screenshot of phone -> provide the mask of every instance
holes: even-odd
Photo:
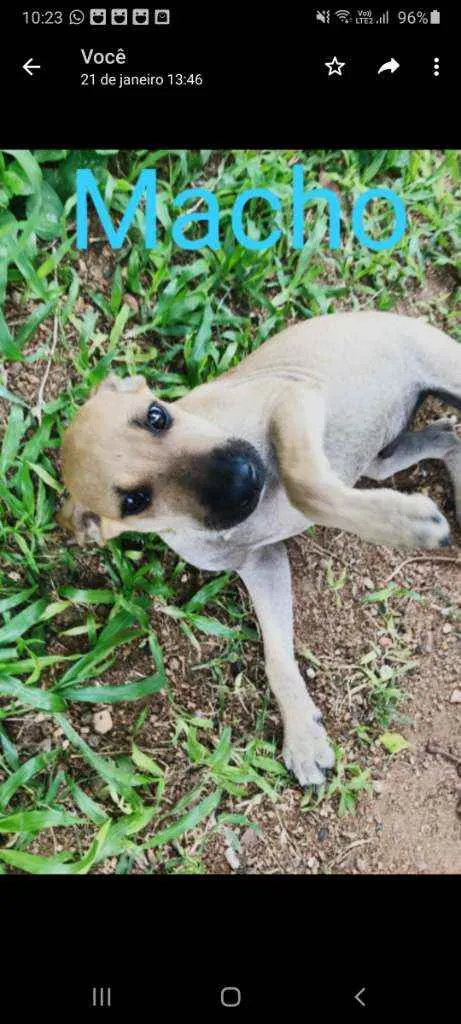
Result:
[[[455,996],[455,944],[450,916],[458,902],[461,855],[460,524],[461,520],[460,139],[456,106],[457,30],[454,10],[189,5],[166,8],[20,8],[4,12],[0,149],[0,827],[2,1010],[20,1019],[107,1016],[269,1020],[277,1014],[333,1019],[414,1019],[423,1011],[446,1013]]]

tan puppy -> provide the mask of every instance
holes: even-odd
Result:
[[[453,478],[458,516],[461,520],[461,442],[453,430],[453,418],[440,420],[416,433],[406,429],[415,409],[428,392],[440,395],[451,405],[461,406],[461,347],[438,330],[421,321],[386,313],[360,312],[319,317],[291,327],[261,346],[236,368],[171,404],[152,394],[142,377],[120,379],[112,374],[82,408],[65,434],[62,451],[64,479],[71,497],[60,513],[60,521],[73,530],[81,544],[91,539],[101,544],[127,530],[158,533],[181,557],[204,570],[236,570],[248,588],[261,627],[268,680],[279,703],[284,725],[284,760],[302,784],[320,784],[334,759],[316,708],[307,691],[293,655],[290,571],[283,541],[314,523],[344,529],[374,543],[399,547],[434,548],[449,543],[448,523],[429,497],[420,494],[408,495],[387,489],[357,490],[352,487],[362,474],[380,481],[424,458],[442,458]]]

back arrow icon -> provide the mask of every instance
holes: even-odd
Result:
[[[33,76],[33,70],[36,69],[40,69],[41,65],[34,65],[32,64],[33,58],[29,58],[22,67],[30,76]]]
[[[365,991],[365,987],[363,987],[354,997],[354,999],[358,1001],[358,1002],[361,1006],[365,1007],[366,1004],[362,1001],[361,997]]]
[[[381,72],[389,70],[393,74],[400,66],[398,62],[397,62],[395,58],[391,58],[391,60],[381,65],[377,73],[380,74]]]

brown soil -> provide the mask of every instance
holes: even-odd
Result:
[[[252,817],[260,822],[264,832],[260,839],[248,831],[243,838],[243,870],[258,873],[262,871],[297,873],[461,873],[461,822],[458,811],[461,798],[461,783],[455,764],[443,756],[427,753],[428,743],[461,760],[460,726],[461,708],[449,699],[459,685],[459,642],[453,625],[443,620],[443,600],[431,598],[435,593],[450,595],[450,601],[460,598],[459,564],[435,562],[430,555],[425,561],[408,563],[396,577],[431,599],[427,607],[412,602],[405,613],[405,637],[418,653],[416,670],[405,677],[406,709],[413,720],[411,724],[390,726],[405,735],[411,746],[393,757],[385,753],[368,759],[376,789],[372,795],[360,798],[356,815],[339,819],[331,803],[306,813],[301,810],[302,794],[293,790],[286,791],[271,812],[263,808]],[[314,699],[325,711],[325,720],[331,736],[339,739],[345,719],[351,724],[362,720],[362,711],[353,698],[349,709],[341,679],[347,676],[355,658],[366,650],[366,638],[376,642],[376,622],[373,616],[354,605],[353,593],[341,590],[342,608],[334,610],[316,583],[322,567],[321,553],[313,552],[310,539],[303,537],[290,543],[295,595],[296,636],[298,648],[304,644],[332,671],[322,672],[309,685]],[[380,548],[378,566],[375,550],[353,538],[318,530],[319,540],[338,559],[344,557],[358,579],[371,579],[378,590],[400,563],[397,554]]]

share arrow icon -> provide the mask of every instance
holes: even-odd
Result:
[[[382,64],[378,70],[378,75],[385,71],[389,71],[393,74],[400,66],[400,65],[395,58],[391,58],[388,62]]]

